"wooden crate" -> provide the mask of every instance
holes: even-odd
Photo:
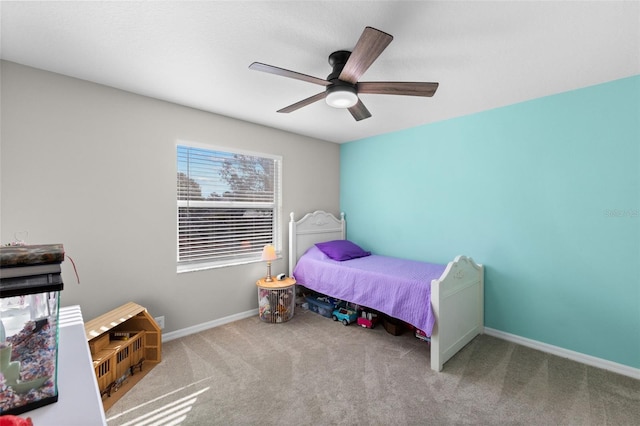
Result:
[[[161,353],[162,337],[160,328],[143,306],[130,302],[124,305],[85,323],[85,331],[93,359],[99,390],[103,398],[103,406],[106,411],[139,380],[161,361]],[[134,374],[137,369],[141,374]],[[112,392],[118,390],[117,394]]]

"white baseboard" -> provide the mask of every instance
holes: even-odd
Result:
[[[162,334],[162,340],[165,342],[190,335],[202,331],[219,326],[236,321],[258,315],[258,308],[222,318],[182,329]]]
[[[632,367],[606,360],[555,346],[522,337],[490,328],[484,327],[485,334],[528,347],[575,361],[588,365],[610,371],[636,379],[640,379],[640,370]]]

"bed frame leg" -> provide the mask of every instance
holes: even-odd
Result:
[[[442,372],[443,366],[442,358],[440,352],[440,344],[439,339],[437,333],[438,332],[437,327],[437,323],[434,327],[433,332],[431,337],[430,348],[431,365],[431,369],[437,372]]]

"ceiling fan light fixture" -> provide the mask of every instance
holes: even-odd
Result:
[[[343,109],[352,107],[358,103],[358,97],[355,88],[348,86],[335,86],[327,88],[327,94],[325,99],[327,104],[332,107],[337,108]]]

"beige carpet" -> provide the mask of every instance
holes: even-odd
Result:
[[[484,335],[476,338],[444,366],[443,373],[429,370],[429,352],[425,343],[408,334],[393,337],[380,326],[370,330],[351,325],[347,327],[299,308],[293,320],[280,324],[265,324],[256,317],[239,321],[165,343],[162,362],[107,412],[108,425],[396,425],[503,424],[526,425],[640,425],[640,381],[591,367]]]

